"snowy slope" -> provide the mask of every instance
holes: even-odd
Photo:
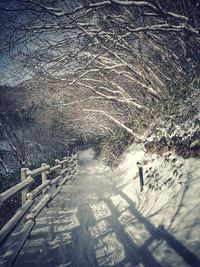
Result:
[[[155,226],[163,225],[166,230],[171,233],[197,255],[200,256],[200,201],[199,197],[200,189],[200,160],[191,158],[186,160],[171,153],[167,153],[162,157],[155,155],[151,155],[145,154],[143,150],[133,145],[125,155],[123,161],[116,171],[116,177],[115,182],[118,188],[130,198],[135,204],[136,209]],[[160,245],[156,249],[154,253],[157,258],[161,258],[165,266],[184,266],[182,261],[177,265],[178,259],[174,259],[174,264],[169,260],[169,256],[173,258],[171,254],[170,249],[165,247],[164,242],[160,241]],[[145,184],[143,192],[140,192],[139,180],[138,175],[137,161],[144,162],[143,168],[144,170],[144,178]],[[134,224],[126,229],[135,236]],[[118,203],[122,206],[122,201],[117,198],[117,200],[113,199],[116,204]],[[143,242],[140,235],[138,242]],[[128,205],[125,203],[124,208]],[[174,254],[174,257],[178,255]]]

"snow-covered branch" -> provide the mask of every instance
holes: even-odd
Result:
[[[136,141],[140,141],[141,139],[138,135],[133,132],[133,130],[128,127],[123,123],[116,119],[111,115],[104,111],[100,110],[88,109],[84,109],[85,112],[89,112],[102,114],[103,115],[110,119],[110,120],[114,122],[119,126],[126,130],[127,132],[131,134],[135,137]]]

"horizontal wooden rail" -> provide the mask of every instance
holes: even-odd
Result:
[[[41,211],[48,203],[51,198],[51,194],[46,194],[34,208],[26,217],[27,220],[35,220],[35,219]]]
[[[39,193],[51,183],[51,182],[52,181],[48,180],[46,181],[39,186],[29,193],[27,195],[27,199],[33,200],[31,199],[33,199],[37,196],[38,196]]]
[[[67,159],[63,159],[65,160],[59,161],[59,164],[67,163],[69,160]]]
[[[4,256],[1,260],[0,258],[0,266],[4,267],[13,267],[13,265],[15,261],[23,246],[27,239],[35,224],[35,221],[31,220],[30,220],[26,222],[20,232],[13,236],[12,243],[12,244],[7,250],[6,248],[4,252]]]
[[[76,160],[75,162],[71,162],[73,163],[69,166],[72,167],[73,167],[77,165],[77,164]]]
[[[65,178],[60,181],[59,186],[61,186],[65,184],[65,183],[71,179],[70,176],[66,176]]]
[[[41,167],[34,170],[27,170],[27,175],[29,175],[33,177],[37,176],[41,174],[45,171],[50,169],[50,166],[48,165],[44,165],[46,166],[41,166]]]
[[[61,190],[62,188],[63,187],[59,185],[53,193],[52,196],[51,200],[52,198],[52,201]]]
[[[62,166],[63,165],[59,164],[55,166],[50,168],[49,171],[49,173],[51,173],[58,170],[62,168]]]
[[[34,201],[30,200],[28,200],[23,207],[20,208],[16,213],[4,226],[0,231],[0,247],[4,241],[5,241],[8,236],[14,229],[18,224],[22,218],[23,218],[26,213],[30,208],[32,205]]]
[[[11,188],[0,194],[0,205],[1,205],[7,200],[12,197],[16,194],[20,192],[25,188],[32,184],[34,181],[34,180],[30,175],[27,179],[14,186]]]
[[[4,192],[0,194],[0,205],[1,205],[7,200],[12,197],[16,194],[24,190],[25,195],[29,194],[29,199],[31,196],[33,197],[37,196],[40,191],[41,191],[41,187],[43,189],[50,183],[45,183],[47,178],[47,174],[60,170],[60,174],[61,176],[65,174],[69,169],[70,172],[70,170],[66,165],[66,163],[71,164],[71,168],[73,168],[77,163],[77,155],[73,155],[72,157],[64,158],[64,160],[59,161],[58,159],[57,162],[60,163],[55,166],[51,167],[50,166],[46,164],[42,164],[42,166],[36,169],[32,170],[26,169],[25,173],[26,177],[24,179],[24,173],[23,176],[23,181]],[[40,175],[41,173],[44,178],[43,179],[43,184],[32,192],[32,196],[28,191],[28,187],[34,182],[33,177]],[[26,200],[26,196],[22,198],[24,203]],[[63,165],[64,166],[66,167],[66,168],[62,170]]]
[[[62,177],[63,176],[59,175],[58,176],[51,180],[51,185],[52,185],[58,182]]]
[[[4,252],[5,256],[3,259],[7,262],[6,266],[11,266],[21,249],[24,243],[31,231],[34,225],[36,218],[43,208],[47,206],[56,196],[60,191],[62,187],[67,181],[72,179],[73,176],[76,171],[75,169],[78,162],[76,154],[71,157],[65,158],[62,160],[55,159],[56,165],[51,167],[45,163],[42,163],[42,166],[36,169],[32,170],[25,168],[21,168],[21,179],[22,181],[11,188],[0,194],[0,205],[17,194],[21,192],[22,196],[22,207],[18,209],[14,216],[8,221],[0,231],[0,246],[9,238],[13,239],[15,250],[16,251],[12,251],[11,255],[7,257],[7,252]],[[24,217],[27,221],[24,225],[20,233],[19,242],[16,240],[16,235],[12,235],[13,230],[16,228],[20,221],[23,221]],[[37,175],[41,175],[42,184],[41,184],[30,192],[29,191],[29,187],[34,181],[34,177],[39,176]],[[37,203],[36,197],[43,192],[44,197]],[[54,179],[48,179],[48,174],[52,173],[55,172],[56,174]],[[38,204],[31,210],[34,203]],[[0,247],[1,255],[4,248],[4,245],[2,250]],[[51,187],[51,190],[47,190]]]
[[[60,175],[64,175],[69,169],[67,168],[63,170],[60,172]]]

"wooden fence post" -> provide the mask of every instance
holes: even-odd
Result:
[[[42,183],[46,182],[48,178],[47,175],[47,171],[46,170],[42,172]],[[46,193],[47,189],[48,188],[44,188],[43,190],[43,194]],[[41,166],[46,166],[47,164],[46,163],[42,163]]]
[[[25,204],[27,197],[28,191],[29,193],[29,189],[28,187],[22,191],[21,194],[21,205],[23,206]],[[27,172],[28,168],[21,168],[21,181],[22,181],[26,180],[28,176],[27,177]]]
[[[65,162],[63,165],[63,169],[66,169],[67,168],[67,164],[69,163]],[[68,158],[66,157],[62,158],[65,160]]]
[[[56,171],[57,175],[61,175],[60,174],[61,171],[60,168]],[[59,159],[56,159],[55,162],[56,165],[58,165],[60,161]],[[56,181],[55,186],[57,189],[58,182],[57,183]]]
[[[55,159],[56,166],[57,165],[58,165],[60,161],[59,159]]]
[[[137,162],[137,165],[139,169],[139,174],[140,188],[140,192],[144,191],[143,190],[144,183],[143,170],[142,163],[141,162]]]

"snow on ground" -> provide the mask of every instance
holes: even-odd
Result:
[[[172,234],[198,256],[200,256],[200,204],[199,198],[200,186],[199,180],[200,178],[200,160],[192,158],[186,160],[176,156],[172,153],[167,153],[162,157],[155,155],[151,155],[146,154],[140,148],[134,147],[129,148],[130,152],[127,153],[122,163],[116,171],[118,175],[115,181],[119,189],[135,203],[135,208],[156,227],[162,225],[168,232]],[[166,266],[184,266],[183,262],[177,265],[177,259],[175,260],[174,265],[168,259],[169,256],[168,247],[165,253],[161,245],[156,250],[156,258],[163,258],[163,264],[166,260]],[[140,190],[138,175],[137,161],[141,161],[144,162],[143,168],[145,185],[142,193]],[[132,225],[130,232],[135,233],[134,225]],[[116,200],[120,203],[119,199]]]
[[[50,207],[42,212],[30,237],[23,249],[14,266],[35,266],[62,267],[66,266],[77,267],[113,266],[117,267],[152,266],[200,266],[197,258],[200,254],[200,246],[199,235],[200,231],[199,216],[200,212],[199,197],[200,182],[198,182],[200,170],[200,161],[196,159],[183,160],[171,154],[161,158],[155,155],[149,156],[139,147],[132,147],[124,154],[124,158],[118,168],[112,170],[93,159],[91,149],[80,153],[80,167],[73,181],[65,185],[61,193],[53,202]],[[143,192],[140,192],[137,161],[145,162],[144,169],[145,184]]]

